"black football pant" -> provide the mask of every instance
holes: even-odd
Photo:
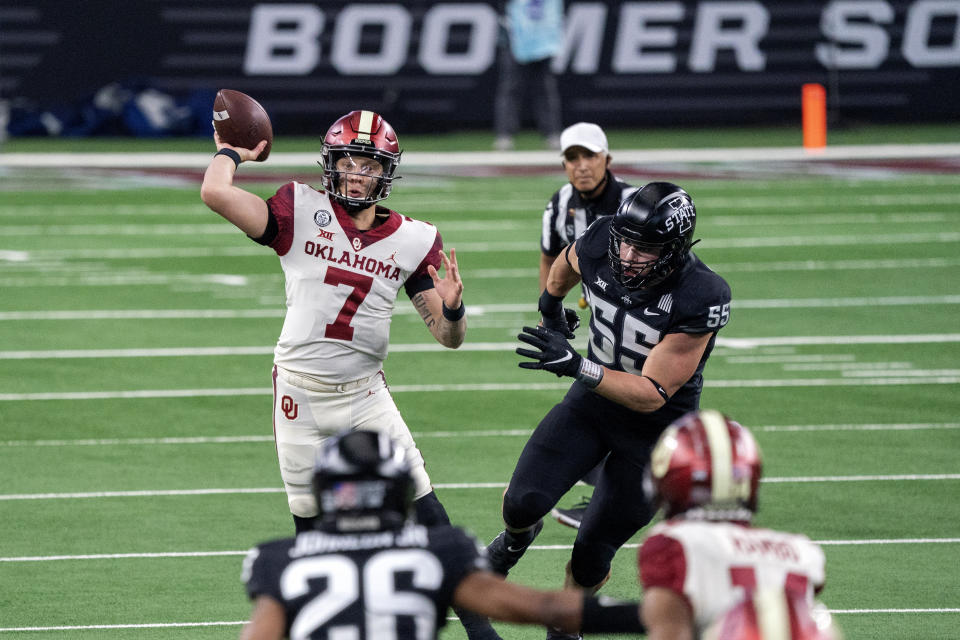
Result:
[[[637,425],[617,425],[606,423],[594,412],[580,406],[568,396],[542,419],[522,451],[503,501],[503,518],[508,527],[518,529],[530,527],[547,514],[576,482],[607,456],[575,540],[571,561],[572,576],[580,586],[594,586],[606,577],[615,553],[625,542],[651,520],[653,513],[644,496],[642,488],[643,472],[655,439],[636,439]]]

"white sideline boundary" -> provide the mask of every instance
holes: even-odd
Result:
[[[960,144],[880,144],[876,145],[843,145],[829,146],[819,151],[808,151],[799,146],[779,147],[631,150],[617,150],[616,155],[618,164],[654,164],[683,162],[704,163],[747,161],[763,161],[855,160],[960,157]],[[100,168],[205,168],[213,154],[209,152],[27,153],[0,153],[0,167],[38,168],[43,167]],[[489,166],[514,166],[557,167],[559,154],[553,151],[516,151],[508,152],[483,151],[479,152],[404,152],[403,167],[443,168]],[[317,152],[278,152],[272,154],[267,162],[257,166],[262,168],[315,166]]]

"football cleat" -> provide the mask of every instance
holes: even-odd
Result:
[[[509,543],[506,539],[507,531],[502,531],[488,546],[486,550],[488,560],[492,570],[500,575],[507,576],[510,569],[517,563],[543,527],[542,518],[534,525],[532,529],[519,535],[526,539],[526,543],[516,544],[516,540]],[[515,538],[517,534],[510,536]]]
[[[557,520],[561,524],[578,530],[585,514],[591,498],[585,497],[572,507],[564,509],[554,507],[551,511],[551,516]]]
[[[582,634],[569,634],[552,627],[547,627],[547,632],[546,636],[547,640],[583,640]]]

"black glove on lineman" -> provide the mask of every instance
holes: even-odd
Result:
[[[582,358],[573,348],[561,332],[544,327],[533,327],[523,326],[523,332],[517,336],[519,340],[535,347],[539,352],[523,348],[517,348],[516,353],[522,357],[532,358],[536,362],[520,362],[519,367],[530,369],[543,369],[554,373],[558,376],[565,376],[576,377],[579,371]]]
[[[522,333],[517,336],[519,340],[535,347],[538,351],[521,348],[515,349],[518,355],[536,360],[533,362],[519,362],[520,368],[541,369],[555,373],[558,377],[567,376],[575,378],[590,389],[596,388],[600,383],[604,374],[604,368],[600,365],[584,358],[577,353],[561,333],[544,327],[529,327],[525,326]]]
[[[545,328],[557,331],[567,338],[575,337],[574,333],[580,325],[580,319],[578,314],[574,309],[562,307],[562,298],[553,295],[544,290],[539,300],[538,309],[541,314],[542,324]]]

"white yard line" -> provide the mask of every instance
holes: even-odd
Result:
[[[161,552],[117,553],[64,555],[0,557],[0,563],[50,562],[92,560],[194,558],[234,556],[244,556],[249,550],[229,550],[223,551]],[[960,543],[960,538],[908,538],[904,539],[835,540],[813,541],[822,546],[863,546],[888,545],[955,544]],[[532,545],[528,549],[536,551],[572,550],[573,545]],[[640,545],[635,543],[622,545],[624,549],[637,549]]]
[[[0,321],[69,320],[135,320],[158,319],[221,319],[283,317],[285,308],[268,309],[146,309],[116,310],[12,311],[0,312]],[[816,298],[752,299],[734,300],[733,309],[824,308],[929,305],[945,305],[960,304],[960,295],[948,294],[942,295]],[[471,316],[499,313],[536,313],[535,303],[474,304],[468,305],[467,314]],[[415,313],[412,305],[400,304],[393,311],[398,314],[411,315]]]
[[[840,424],[808,425],[778,425],[751,427],[754,432],[807,432],[830,431],[898,431],[935,430],[951,430],[960,429],[960,423],[891,423],[889,424]]]
[[[921,613],[960,613],[960,608],[924,608],[918,609],[896,608],[882,608],[878,609],[829,609],[830,614],[866,614],[889,613],[899,614],[910,613],[916,614]]]
[[[219,222],[205,206],[172,206],[154,207],[143,210],[134,206],[110,207],[89,206],[85,208],[62,207],[12,206],[0,207],[0,216],[28,220],[32,218],[44,218],[45,224],[13,224],[4,226],[5,236],[39,236],[51,232],[50,216],[68,214],[74,220],[81,216],[136,216],[140,218],[151,215],[162,216],[209,214],[211,218],[199,218],[198,222],[171,223],[75,224],[55,224],[58,236],[86,236],[181,235],[187,233],[192,237],[206,235],[235,235],[238,231],[231,225]],[[769,215],[712,215],[704,219],[705,225],[715,225],[719,227],[749,227],[753,229],[763,226],[801,226],[807,228],[831,225],[880,225],[903,224],[912,226],[948,222],[952,219],[948,213],[918,211],[914,214],[892,213],[864,213],[848,211],[790,217]],[[536,226],[528,218],[510,220],[471,219],[446,221],[440,224],[443,233],[457,232],[522,231]],[[532,206],[540,209],[547,202],[510,200],[508,210],[522,211]],[[960,194],[940,194],[933,196],[938,204],[960,203]],[[496,204],[498,209],[504,209],[505,202],[499,201],[482,202],[470,196],[472,206],[488,208]],[[793,198],[793,207],[810,208],[809,200],[805,197]],[[728,201],[719,198],[704,197],[705,204],[718,205]],[[771,208],[784,209],[786,199],[779,199],[768,204]],[[915,207],[925,204],[923,196],[909,203]],[[446,206],[452,208],[448,199]]]
[[[951,244],[960,242],[960,232],[940,231],[895,234],[772,236],[731,238],[713,238],[704,244],[703,250],[755,248],[886,245],[946,243]],[[268,256],[264,249],[256,246],[242,247],[152,247],[144,248],[28,250],[6,251],[0,255],[0,259],[18,263],[30,260],[70,259],[87,258],[102,260],[112,259],[189,257],[193,258],[227,256]],[[536,250],[529,241],[513,241],[506,240],[448,243],[462,253],[514,252],[530,252]],[[185,231],[173,229],[171,224],[170,234],[180,235]]]
[[[38,626],[30,627],[0,627],[0,632],[55,631],[69,631],[131,629],[181,628],[231,626],[240,626],[246,624],[246,620],[240,621],[191,622],[155,623],[121,624],[105,625],[101,624],[95,625]]]
[[[236,435],[232,436],[215,436],[116,438],[56,439],[19,440],[0,440],[0,447],[123,446],[185,445],[230,444],[248,444],[274,441],[273,435]],[[752,431],[774,433],[826,432],[953,430],[960,429],[960,423],[891,423],[887,424],[832,424],[810,425],[767,425],[751,426]],[[509,429],[420,432],[413,432],[414,439],[451,439],[501,437],[530,437],[533,428]]]
[[[198,489],[105,491],[48,493],[0,494],[0,502],[72,499],[137,498],[251,494],[267,494],[284,493],[284,487],[260,487],[258,488],[214,488]],[[778,484],[789,484],[871,482],[944,481],[960,480],[960,474],[891,474],[885,475],[782,477],[762,478],[761,483]],[[453,490],[494,489],[503,490],[508,480],[491,482],[455,483],[433,483],[435,488]]]
[[[927,375],[869,378],[864,377],[832,378],[760,379],[752,380],[705,380],[705,387],[711,389],[845,386],[879,386],[943,384],[948,385],[960,384],[960,369],[953,373]],[[272,388],[246,388],[170,389],[152,390],[4,393],[0,394],[0,401],[95,400],[196,397],[222,397],[272,395]],[[389,390],[393,393],[503,392],[532,391],[559,391],[568,389],[570,384],[562,381],[541,383],[488,383],[391,385]]]
[[[934,144],[889,144],[831,145],[815,152],[808,152],[800,146],[684,149],[617,150],[617,162],[625,166],[632,163],[724,162],[821,161],[829,160],[955,157],[960,154],[960,145],[948,143]],[[0,166],[12,167],[147,168],[204,168],[210,163],[210,154],[205,152],[119,152],[107,153],[89,152],[59,153],[24,152],[0,154]],[[404,153],[404,166],[435,168],[494,166],[521,166],[558,167],[557,157],[554,151],[512,151],[446,152],[414,151]],[[270,156],[269,167],[314,167],[317,159],[317,152],[276,152]]]
[[[110,625],[81,625],[59,626],[11,627],[0,627],[0,633],[6,632],[96,630],[132,629],[178,628],[230,626],[241,626],[247,623],[247,620],[235,621],[163,623],[118,624]],[[960,608],[934,608],[922,609],[890,608],[888,609],[827,609],[832,614],[846,615],[851,614],[873,614],[882,613],[905,614],[927,614],[960,613]],[[456,617],[448,616],[447,621],[457,621]]]
[[[0,351],[0,360],[104,358],[204,357],[262,355],[272,354],[274,348],[271,344],[258,346],[142,348],[110,349],[73,349]],[[718,337],[717,347],[731,347],[736,349],[789,345],[906,344],[928,344],[960,342],[960,334],[918,334],[914,335],[872,336],[790,336],[784,337],[730,338]],[[518,342],[466,342],[458,350],[475,352],[514,351]],[[446,352],[446,348],[436,343],[403,343],[390,345],[390,351],[396,353]],[[946,370],[924,375],[955,375],[959,370]],[[573,346],[586,347],[582,340]],[[896,375],[908,373],[897,369]],[[778,362],[774,358],[767,362]],[[864,370],[871,365],[863,365]]]

